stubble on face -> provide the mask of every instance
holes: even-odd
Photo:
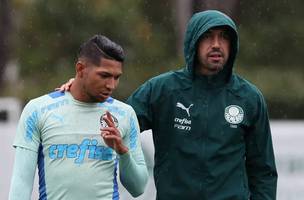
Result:
[[[89,62],[79,62],[76,64],[77,72],[75,80],[71,88],[71,93],[75,99],[83,102],[92,103],[104,102],[111,96],[113,91],[115,90],[118,85],[120,76],[122,75],[122,62],[119,61],[102,58],[100,63],[98,66],[93,64]]]
[[[200,39],[198,43],[196,61],[195,65],[197,74],[208,75],[214,75],[220,72],[224,67],[229,57],[230,45],[230,38],[227,32],[224,28],[214,28],[216,29],[211,29],[204,33]]]
[[[112,94],[112,93],[116,88],[118,85],[120,76],[122,75],[122,63],[118,61],[102,58],[99,66],[92,66],[91,70],[88,74],[87,80],[85,85],[84,86],[84,90],[90,102],[103,102],[107,100]]]

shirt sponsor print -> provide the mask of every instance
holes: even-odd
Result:
[[[185,111],[187,118],[185,117],[181,118],[179,117],[175,117],[174,122],[174,128],[185,131],[190,131],[191,129],[191,119],[189,119],[191,116],[190,112],[191,106],[192,108],[194,104],[190,104],[189,106],[185,106],[183,103],[177,102],[176,107]]]
[[[113,150],[110,148],[105,146],[99,145],[98,146],[98,141],[95,139],[85,139],[79,144],[55,144],[51,145],[48,149],[48,154],[50,159],[74,159],[74,163],[77,164],[81,164],[84,162],[85,158],[97,160],[112,160],[113,154]]]

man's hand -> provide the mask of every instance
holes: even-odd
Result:
[[[107,110],[106,115],[103,119],[104,119],[108,126],[109,127],[102,128],[101,131],[101,135],[107,145],[116,151],[116,153],[120,154],[120,155],[125,153],[128,152],[128,148],[123,144],[121,136],[118,129],[116,128],[113,120],[111,115]]]
[[[60,92],[69,91],[75,79],[74,78],[70,78],[72,79],[69,79],[69,81],[63,84],[58,88],[55,88],[56,91],[62,91]]]

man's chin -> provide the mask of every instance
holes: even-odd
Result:
[[[90,102],[95,103],[105,102],[110,96],[108,95],[99,95],[95,96],[91,96],[90,101]]]
[[[98,98],[99,102],[103,102],[107,100],[110,96],[108,95],[100,95]]]
[[[209,70],[213,75],[218,73],[223,70],[223,66],[221,65],[215,65],[211,67],[210,66]]]

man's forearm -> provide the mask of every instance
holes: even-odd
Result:
[[[37,153],[20,147],[16,147],[15,157],[15,161],[14,166],[9,195],[9,200],[30,200],[31,198],[32,191],[37,161]]]
[[[141,159],[136,162],[129,152],[126,153],[120,156],[119,164],[120,168],[120,179],[125,188],[126,188],[133,197],[137,197],[143,193],[147,183],[148,179],[148,173],[144,158]]]

